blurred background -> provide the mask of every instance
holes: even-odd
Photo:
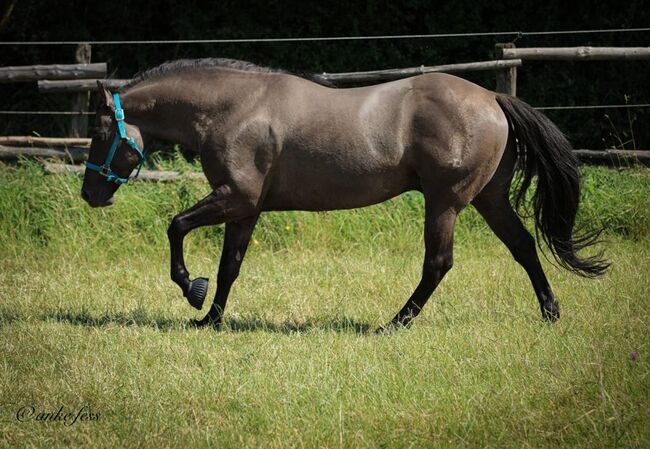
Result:
[[[110,78],[126,78],[165,61],[181,58],[223,57],[247,60],[255,63],[293,71],[322,72],[358,71],[493,60],[496,43],[515,41],[517,47],[555,46],[618,46],[637,47],[650,45],[650,31],[614,33],[608,31],[573,34],[529,34],[525,32],[641,28],[650,24],[650,9],[644,1],[600,3],[552,1],[548,2],[526,1],[478,2],[470,0],[441,3],[414,0],[401,2],[370,0],[363,2],[322,2],[311,4],[300,1],[267,1],[262,3],[228,0],[212,2],[208,8],[196,1],[147,0],[124,2],[11,0],[0,6],[0,41],[77,41],[215,39],[348,36],[499,32],[523,31],[524,35],[439,37],[389,40],[274,42],[199,44],[194,43],[134,44],[92,44],[92,62],[107,62]],[[534,106],[650,104],[650,65],[645,61],[572,62],[568,61],[526,61],[518,70],[517,95]],[[650,149],[649,107],[606,109],[550,110],[544,111],[568,136],[576,148]],[[70,94],[39,94],[35,82],[0,84],[0,110],[71,110]],[[74,63],[76,45],[10,45],[0,45],[0,66]],[[23,135],[66,136],[71,118],[64,116],[6,115],[0,115],[0,135]],[[495,89],[495,72],[464,73],[459,75],[490,89]]]

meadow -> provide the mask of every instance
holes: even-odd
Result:
[[[184,448],[189,447],[351,447],[395,448],[418,447],[650,447],[650,170],[643,168],[586,167],[579,224],[587,228],[605,227],[601,248],[613,264],[607,275],[595,280],[578,277],[542,260],[561,307],[562,319],[553,325],[543,322],[527,276],[471,207],[462,213],[455,234],[455,264],[412,327],[381,335],[372,333],[401,307],[419,280],[423,252],[421,195],[413,192],[371,208],[323,213],[269,213],[262,216],[227,307],[223,331],[191,328],[187,320],[203,316],[188,305],[169,275],[166,229],[171,217],[207,193],[207,183],[185,181],[163,184],[136,183],[121,187],[111,208],[91,209],[79,198],[80,177],[45,175],[37,163],[0,164],[0,447]],[[209,300],[214,293],[223,226],[194,231],[186,240],[186,259],[191,275],[211,277]],[[157,161],[166,168],[196,170],[190,163]]]

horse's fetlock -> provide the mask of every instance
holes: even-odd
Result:
[[[176,268],[171,270],[170,274],[171,280],[180,286],[185,292],[185,288],[189,283],[189,273],[184,269],[180,268]]]

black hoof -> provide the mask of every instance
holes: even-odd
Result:
[[[553,322],[557,321],[560,317],[560,313],[559,304],[556,302],[555,302],[544,305],[542,308],[542,315],[545,320],[549,322]]]
[[[390,333],[405,329],[408,329],[410,325],[410,321],[405,323],[393,321],[383,326],[381,326],[375,330],[375,334],[381,335]]]
[[[207,293],[209,280],[206,278],[197,278],[190,282],[189,288],[186,296],[190,305],[198,310],[201,310]]]
[[[213,318],[209,316],[207,316],[200,320],[192,320],[191,323],[192,326],[198,329],[199,328],[211,327],[216,330],[220,330],[221,326],[221,320]]]

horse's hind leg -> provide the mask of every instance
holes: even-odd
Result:
[[[534,239],[525,228],[510,203],[506,192],[502,191],[495,193],[486,191],[481,193],[472,203],[485,219],[492,230],[508,248],[517,262],[525,269],[531,281],[539,302],[543,318],[553,322],[559,318],[559,306],[548,282],[538,257]]]
[[[451,269],[453,261],[453,231],[458,211],[452,207],[441,207],[425,195],[426,204],[425,231],[424,237],[425,243],[425,255],[421,280],[414,292],[403,307],[395,316],[387,328],[399,324],[406,326],[418,315],[446,273]],[[380,333],[386,328],[379,328]]]
[[[220,326],[229,293],[232,286],[237,277],[251,237],[258,218],[260,214],[237,221],[227,223],[225,227],[225,237],[219,267],[217,279],[217,291],[212,305],[207,315],[201,321],[195,321],[195,326],[202,326],[210,324],[215,327]]]

